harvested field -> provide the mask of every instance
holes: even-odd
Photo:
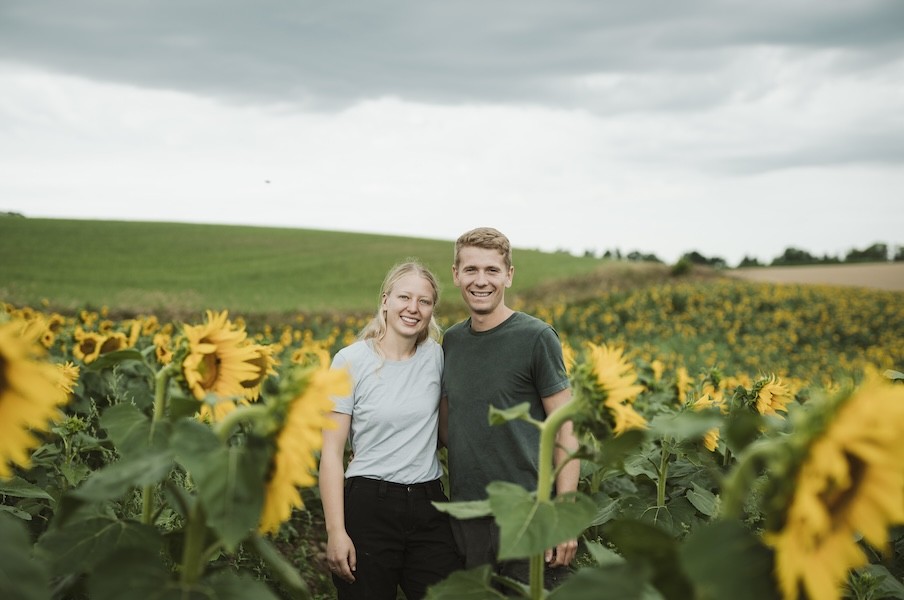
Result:
[[[780,267],[764,267],[736,269],[729,272],[730,276],[753,281],[778,283],[820,284],[867,287],[877,289],[904,291],[904,263],[871,263],[867,264],[815,265]]]

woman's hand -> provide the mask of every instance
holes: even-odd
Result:
[[[354,572],[356,569],[356,553],[354,545],[347,533],[344,530],[328,537],[327,550],[327,561],[331,572],[347,582],[352,583],[355,581]]]

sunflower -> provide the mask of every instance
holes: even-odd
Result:
[[[781,416],[778,411],[787,412],[787,405],[792,399],[789,387],[782,383],[781,379],[772,374],[771,376],[760,381],[755,384],[754,389],[756,393],[756,399],[755,408],[761,415],[768,416]]]
[[[727,411],[725,400],[722,392],[718,390],[710,383],[705,383],[702,389],[701,394],[691,405],[693,409],[698,411],[705,410],[712,407],[718,407],[723,414]],[[718,427],[709,430],[704,434],[703,441],[705,448],[711,452],[715,452],[717,448],[720,435]]]
[[[256,358],[256,352],[252,346],[245,344],[246,336],[244,329],[235,326],[227,319],[227,310],[217,314],[208,310],[206,324],[191,326],[184,326],[183,332],[188,345],[188,352],[181,364],[184,381],[196,399],[202,400],[210,393],[226,398],[244,396],[243,382],[255,378],[259,369],[252,363]],[[221,416],[222,411],[217,408],[215,417]],[[225,407],[226,413],[231,409]]]
[[[101,355],[124,349],[129,347],[129,339],[123,332],[111,332],[104,337],[100,345],[99,354]]]
[[[43,349],[37,338],[36,332],[17,320],[0,324],[0,479],[9,477],[12,473],[10,463],[27,469],[30,462],[29,450],[40,444],[34,432],[47,430],[50,424],[59,414],[59,406],[68,401],[68,391],[73,383],[61,369],[51,363],[42,360]]]
[[[155,356],[158,362],[163,365],[169,364],[173,358],[173,352],[171,346],[171,336],[164,333],[156,333],[153,337],[153,342],[155,349]]]
[[[266,485],[264,505],[258,529],[263,533],[275,533],[290,516],[293,508],[301,508],[304,503],[297,488],[315,485],[316,454],[322,446],[322,428],[334,426],[329,414],[333,407],[331,396],[348,395],[350,388],[350,379],[346,371],[317,368],[311,374],[307,384],[301,392],[290,399],[280,431],[276,434],[276,447],[271,475]]]
[[[279,362],[273,356],[273,349],[271,346],[252,344],[251,346],[255,352],[255,356],[252,360],[248,361],[256,368],[257,372],[253,378],[242,381],[245,399],[253,401],[259,398],[262,385],[266,378],[277,373],[275,368]]]
[[[81,328],[77,328],[74,335],[76,343],[73,349],[73,355],[85,364],[89,364],[95,361],[100,354],[102,345],[104,341],[104,337],[98,333],[92,332],[84,332]]]
[[[623,355],[622,348],[605,345],[598,345],[590,343],[588,347],[590,352],[590,363],[598,385],[607,394],[604,403],[614,422],[613,432],[617,436],[630,429],[641,429],[647,426],[646,420],[634,410],[632,403],[635,397],[644,390],[643,386],[637,383],[637,377],[633,368]]]
[[[850,570],[867,563],[867,557],[857,541],[860,536],[875,548],[888,549],[888,527],[904,523],[904,411],[904,387],[892,385],[876,373],[868,373],[861,386],[851,393],[838,395],[833,402],[819,405],[829,410],[820,411],[814,406],[815,418],[828,418],[828,424],[820,429],[809,443],[795,477],[795,485],[787,502],[780,529],[776,528],[764,535],[764,541],[775,549],[776,574],[785,599],[795,600],[805,593],[808,598],[837,599]]]
[[[675,389],[679,403],[682,404],[686,401],[686,396],[687,392],[690,388],[691,383],[691,379],[686,368],[682,366],[676,369]]]

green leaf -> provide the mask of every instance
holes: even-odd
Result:
[[[611,564],[604,567],[583,568],[572,574],[558,587],[552,590],[548,596],[548,600],[641,600],[645,597],[645,587],[649,587],[650,568],[641,566],[624,563],[622,564]]]
[[[598,566],[606,566],[626,563],[625,558],[598,542],[585,540],[584,544],[591,557]]]
[[[772,553],[751,533],[741,524],[735,521],[716,521],[695,530],[687,537],[679,552],[681,564],[698,591],[697,598],[710,599],[731,598],[735,600],[767,600],[781,598],[774,584]]]
[[[678,441],[690,440],[702,438],[708,431],[721,425],[723,420],[717,409],[712,410],[688,411],[671,414],[659,414],[650,421],[650,431],[652,435],[659,437],[668,437]]]
[[[457,571],[444,580],[428,588],[425,600],[497,600],[506,598],[501,592],[493,588],[491,583],[492,579],[489,565],[485,565],[474,569]]]
[[[50,500],[54,499],[47,492],[24,479],[15,475],[14,477],[8,480],[0,480],[0,495],[22,498],[36,498]]]
[[[148,453],[136,457],[126,458],[110,464],[95,472],[78,488],[69,494],[80,501],[101,501],[120,497],[133,487],[156,484],[167,477],[173,465],[173,457],[169,451],[148,451]]]
[[[0,598],[12,598],[24,600],[49,600],[51,597],[47,567],[32,555],[32,547],[26,527],[19,521],[0,511],[0,582]]]
[[[161,546],[161,538],[155,528],[134,522],[122,521],[105,517],[94,517],[89,519],[70,523],[63,527],[49,530],[39,539],[36,548],[40,555],[48,557],[53,575],[58,576],[68,573],[78,573],[90,571],[95,564],[111,553],[118,553],[127,548],[148,548],[157,553]]]
[[[708,517],[712,517],[718,512],[719,498],[710,491],[699,486],[696,482],[692,482],[693,488],[687,491],[686,496],[689,502],[701,513]]]
[[[100,425],[107,433],[114,445],[121,453],[128,440],[138,437],[142,437],[146,443],[150,426],[150,419],[135,406],[129,403],[121,403],[108,407],[100,417]]]
[[[179,463],[187,469],[196,485],[207,519],[208,526],[215,530],[227,549],[231,551],[257,527],[263,506],[265,482],[270,456],[269,447],[253,445],[255,438],[246,438],[248,445],[228,446],[221,442],[209,427],[196,421],[184,420],[177,423],[172,440],[173,447]]]
[[[91,600],[120,600],[124,598],[138,598],[150,600],[160,600],[201,599],[210,597],[199,590],[195,593],[180,589],[178,584],[173,580],[171,573],[161,561],[157,553],[145,548],[129,548],[119,552],[107,554],[96,566],[96,571],[90,575],[87,586]]]
[[[738,455],[750,444],[756,440],[761,436],[761,428],[763,421],[762,417],[758,414],[742,408],[734,411],[730,414],[723,431],[724,431],[726,444],[733,454]]]
[[[478,501],[448,502],[432,502],[433,506],[438,510],[449,514],[458,519],[467,519],[478,518],[492,515],[492,510],[490,506],[489,500],[480,500]]]
[[[620,507],[620,503],[618,499],[613,499],[603,496],[602,502],[597,504],[597,512],[589,526],[598,526],[617,518]]]
[[[522,403],[507,409],[500,409],[494,406],[490,406],[488,417],[490,425],[498,425],[506,423],[510,421],[521,420],[536,423],[530,413],[530,407],[529,403]]]
[[[267,564],[271,570],[288,589],[293,599],[300,600],[306,600],[310,598],[310,594],[307,584],[296,569],[267,539],[255,533],[249,539],[251,548],[263,562]]]
[[[213,597],[219,600],[280,600],[263,582],[254,579],[248,573],[234,573],[227,571],[221,571],[203,582],[213,593]],[[300,596],[306,599],[310,596]]]
[[[674,537],[657,527],[637,521],[622,519],[610,523],[603,527],[607,536],[616,546],[620,554],[626,558],[629,563],[638,563],[647,565],[652,568],[653,573],[651,581],[658,591],[668,600],[684,600],[694,597],[691,584],[681,569],[677,555],[678,546]]]
[[[538,502],[534,494],[515,484],[496,481],[487,486],[490,505],[496,521],[500,528],[500,538],[499,559],[523,558],[539,554],[563,541],[576,538],[589,526],[597,512],[595,503],[584,494],[567,494],[556,498],[554,502]]]
[[[0,504],[0,512],[2,512],[22,520],[25,521],[31,521],[33,517],[31,514],[16,507],[3,504]]]
[[[125,349],[108,353],[101,355],[94,361],[85,368],[90,371],[102,371],[124,361],[131,361],[135,360],[144,362],[144,358],[140,351],[133,349]]]

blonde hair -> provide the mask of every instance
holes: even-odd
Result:
[[[389,270],[384,280],[380,291],[377,310],[374,316],[358,335],[358,340],[366,340],[373,339],[380,340],[385,336],[387,329],[387,324],[385,312],[382,306],[383,298],[390,294],[398,281],[403,277],[410,274],[416,274],[428,282],[433,290],[433,296],[434,310],[439,301],[439,285],[436,278],[432,272],[416,259],[407,259]],[[419,335],[416,341],[417,346],[429,337],[439,341],[442,331],[433,314],[428,325]]]
[[[474,247],[498,251],[503,257],[505,265],[509,269],[512,265],[512,251],[509,239],[499,231],[493,228],[487,227],[479,227],[466,232],[459,237],[455,244],[454,251],[453,264],[457,267],[459,263],[459,254],[461,249],[465,247]]]

